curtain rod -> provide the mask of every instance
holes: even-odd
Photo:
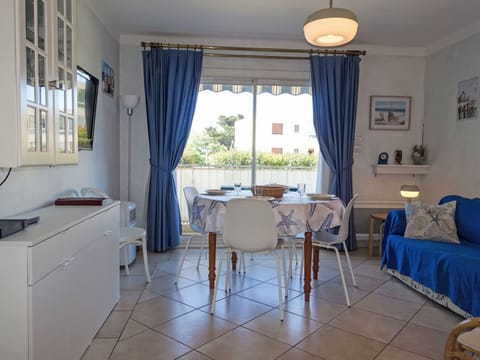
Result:
[[[310,54],[314,55],[319,54],[345,55],[350,56],[362,56],[366,55],[366,50],[341,50],[319,49],[300,49],[278,48],[243,47],[235,46],[221,46],[181,44],[176,44],[152,42],[142,42],[141,45],[144,48],[176,48],[195,49],[212,50],[216,51],[220,50],[227,51],[241,51],[260,52]],[[232,57],[251,58],[270,59],[293,60],[308,60],[308,57],[292,56],[264,55],[252,55],[254,54],[245,55],[229,53],[204,53],[205,56],[216,57]]]

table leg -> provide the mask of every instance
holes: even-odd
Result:
[[[235,272],[236,270],[237,260],[238,256],[237,258],[237,253],[234,251],[232,251],[231,259],[232,265],[232,271]]]
[[[382,222],[379,227],[379,253],[380,259],[382,256],[382,242],[383,236],[384,222]]]
[[[312,267],[313,275],[313,279],[318,280],[319,262],[319,252],[320,248],[317,246],[313,247],[312,245],[313,258],[312,263],[313,261]]]
[[[312,241],[311,232],[305,232],[304,247],[304,289],[305,301],[309,303],[309,299],[311,288],[311,283],[310,285],[311,280],[312,258]]]
[[[215,280],[215,273],[216,251],[216,233],[212,232],[209,232],[208,238],[209,242],[209,276],[208,274],[210,288],[212,289],[214,288]]]

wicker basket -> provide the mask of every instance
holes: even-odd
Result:
[[[260,196],[268,196],[276,198],[282,198],[284,193],[287,188],[288,191],[288,187],[281,185],[266,185],[260,186],[258,185],[253,187],[253,191],[254,195]]]

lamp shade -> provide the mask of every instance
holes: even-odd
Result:
[[[414,184],[405,184],[401,186],[400,191],[401,196],[405,198],[410,199],[417,198],[419,195],[420,190],[418,186]]]
[[[353,40],[356,35],[358,27],[358,21],[356,15],[351,11],[347,9],[330,7],[328,8],[319,10],[311,14],[306,20],[304,26],[304,34],[306,41],[312,45],[317,46],[329,47],[330,46],[338,46],[346,44]]]
[[[138,105],[140,97],[137,95],[122,95],[121,97],[121,101],[123,106],[128,109],[132,109],[132,110]]]

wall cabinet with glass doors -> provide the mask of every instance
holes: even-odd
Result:
[[[76,58],[75,54],[76,4],[75,0],[3,0],[0,6],[0,32],[2,36],[3,53],[0,59],[0,130],[0,167],[12,167],[40,165],[74,164],[78,162],[78,155],[76,115]]]

